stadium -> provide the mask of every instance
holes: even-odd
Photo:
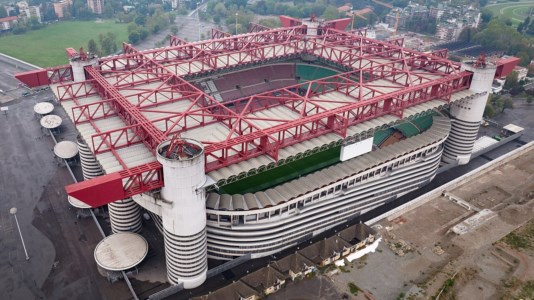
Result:
[[[164,236],[168,282],[193,289],[206,280],[207,258],[229,260],[245,254],[261,257],[286,249],[393,200],[430,182],[442,164],[465,164],[469,161],[493,78],[506,76],[519,61],[487,62],[483,59],[459,63],[447,60],[447,50],[424,53],[404,48],[402,39],[379,41],[367,38],[364,31],[344,31],[350,18],[326,22],[280,17],[283,27],[275,29],[254,25],[248,34],[232,35],[216,30],[208,41],[188,42],[172,36],[168,47],[140,51],[124,43],[123,54],[101,58],[88,53],[69,50],[70,65],[18,74],[17,78],[30,86],[49,85],[79,133],[78,146],[85,181],[66,187],[70,203],[80,201],[92,207],[108,206],[112,232],[137,231],[142,229],[141,210],[148,212]]]

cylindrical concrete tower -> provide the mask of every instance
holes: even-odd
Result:
[[[190,139],[182,139],[175,141],[165,141],[157,147],[157,159],[163,166],[163,173],[165,185],[161,190],[161,195],[163,199],[162,207],[162,217],[164,233],[167,273],[168,281],[173,284],[183,283],[184,288],[189,289],[197,287],[205,281],[207,272],[207,253],[205,192],[202,187],[206,180],[204,164],[204,152],[202,144]]]
[[[140,213],[140,208],[138,204],[134,202],[131,198],[128,198],[108,204],[108,209],[112,232],[115,233],[128,231],[139,232],[142,227],[142,221]],[[99,164],[95,158],[88,145],[84,142],[82,138],[79,136],[77,141],[78,145],[80,159],[84,180],[88,180],[104,174]]]
[[[79,152],[80,159],[84,180],[92,179],[104,174],[99,164],[96,160],[93,154],[86,143],[85,143],[81,137],[78,137],[77,141]]]
[[[131,232],[140,232],[142,228],[142,221],[140,213],[140,208],[138,204],[134,202],[131,198],[116,201],[108,204],[108,210],[110,219],[111,227],[113,233],[124,232],[130,231]]]
[[[477,136],[488,97],[490,92],[496,69],[495,65],[490,63],[486,63],[482,58],[477,61],[469,61],[462,63],[461,70],[466,70],[474,73],[469,90],[478,94],[476,95],[462,99],[451,104],[450,111],[452,119],[452,126],[450,134],[445,144],[443,155],[443,161],[451,163],[456,162],[461,165],[466,164],[470,161],[472,149]]]

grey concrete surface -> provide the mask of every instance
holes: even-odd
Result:
[[[33,106],[38,102],[53,99],[51,91],[36,92],[26,97],[21,97],[21,93],[27,89],[18,87],[18,81],[12,76],[21,70],[0,61],[0,81],[12,99],[3,101],[1,105],[9,107],[7,114],[0,114],[0,157],[2,157],[0,171],[0,263],[2,299],[105,299],[100,291],[106,289],[107,281],[98,275],[92,256],[93,247],[100,239],[90,220],[77,220],[75,210],[69,206],[63,188],[65,184],[71,183],[66,168],[58,166],[52,151],[54,144],[48,133],[41,129],[38,118],[33,114]],[[9,213],[10,207],[17,207],[18,211],[17,215],[30,259],[26,260],[14,219]],[[74,131],[65,126],[63,137],[71,140],[76,137]],[[56,107],[54,113],[66,118],[63,111]],[[116,286],[113,290],[122,291],[121,286]],[[129,299],[122,297],[112,297],[109,299]],[[127,289],[123,295],[129,295]]]
[[[52,155],[48,149],[52,146],[49,140],[45,139],[38,123],[33,114],[33,104],[39,96],[35,94],[26,101],[16,100],[2,104],[10,106],[7,114],[0,114],[0,156],[2,160],[0,172],[0,268],[3,278],[0,282],[0,288],[8,298],[29,299],[45,297],[40,289],[51,269],[55,255],[55,250],[50,240],[32,225],[33,214],[44,188],[54,174],[55,167]],[[12,90],[14,82],[12,76],[16,69],[8,66],[1,66],[0,82],[5,91]],[[14,218],[9,214],[10,207],[17,207],[17,214],[22,234],[25,240],[30,260],[26,262],[22,245],[16,227]]]

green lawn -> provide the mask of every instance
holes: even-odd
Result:
[[[518,2],[507,2],[490,5],[486,6],[485,8],[491,11],[494,16],[504,15],[503,16],[510,18],[514,26],[516,26],[526,18],[531,8],[534,8],[534,0],[523,0]]]
[[[117,24],[112,21],[97,22],[93,21],[66,21],[48,25],[48,26],[42,29],[34,31],[28,31],[24,34],[20,35],[9,35],[0,37],[0,52],[20,59],[31,63],[41,67],[47,67],[66,64],[68,63],[64,48],[71,47],[77,49],[81,47],[87,48],[87,41],[93,38],[98,44],[98,37],[99,33],[113,32],[117,37],[117,44],[120,49],[122,41],[127,41],[127,24]]]

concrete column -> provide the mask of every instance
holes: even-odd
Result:
[[[475,66],[474,61],[463,62],[460,70],[473,72],[473,77],[469,90],[479,94],[455,102],[451,104],[450,111],[452,122],[452,126],[450,134],[445,144],[443,157],[443,161],[451,163],[456,162],[461,165],[466,164],[470,161],[472,150],[477,137],[487,100],[489,96],[496,69],[496,65],[488,63],[484,66]]]
[[[164,232],[167,274],[169,282],[173,284],[182,283],[186,289],[194,288],[200,285],[205,281],[207,272],[206,214],[205,203],[205,192],[202,187],[206,180],[204,164],[204,152],[202,144],[196,141],[184,138],[181,145],[171,153],[167,153],[170,143],[169,141],[162,143],[157,150],[157,159],[163,166],[163,173],[165,185],[161,190],[161,195],[163,199],[162,208],[162,219]]]

